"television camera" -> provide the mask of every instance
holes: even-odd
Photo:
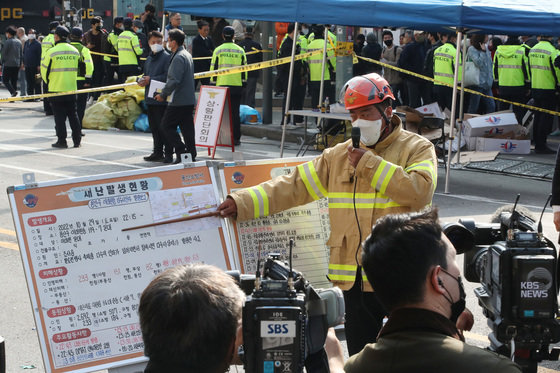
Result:
[[[461,219],[456,223],[446,224],[443,231],[454,245],[458,254],[464,254],[464,276],[468,281],[482,284],[474,291],[491,330],[489,335],[490,349],[511,358],[521,366],[524,372],[537,372],[537,363],[543,360],[558,360],[560,349],[554,348],[550,349],[550,345],[560,341],[560,324],[557,319],[558,311],[558,258],[554,244],[543,235],[541,222],[544,208],[538,223],[527,214],[516,210],[519,194],[511,211],[504,209],[498,215],[498,223],[480,224],[471,219]]]

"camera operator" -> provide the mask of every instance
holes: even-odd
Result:
[[[245,296],[233,278],[220,269],[209,265],[197,264],[171,268],[160,274],[150,283],[141,296],[139,310],[140,325],[144,342],[144,351],[149,360],[145,373],[185,372],[207,373],[226,372],[236,353],[241,337],[237,338],[241,318],[242,306]]]
[[[369,372],[414,372],[521,372],[520,368],[510,360],[495,353],[466,344],[460,330],[472,327],[472,314],[465,312],[465,295],[459,268],[455,260],[456,252],[451,243],[442,232],[436,209],[419,214],[389,215],[379,219],[364,244],[362,261],[368,280],[374,288],[380,301],[390,312],[389,319],[380,332],[376,343],[367,345],[362,351],[349,359],[345,365],[345,373]]]

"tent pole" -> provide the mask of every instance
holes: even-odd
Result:
[[[324,32],[324,36],[323,57],[322,63],[321,80],[320,86],[319,101],[319,106],[321,106],[323,101],[324,90],[325,68],[327,59],[327,55],[328,33],[328,28],[329,27],[325,26]]]
[[[290,107],[292,86],[293,78],[294,65],[295,53],[297,46],[298,38],[299,34],[298,29],[298,22],[295,22],[293,34],[292,39],[293,42],[291,54],[291,59],[289,72],[288,87],[286,97],[286,105],[284,109],[283,116],[283,122],[281,142],[280,151],[280,158],[283,158],[283,154],[286,128],[288,119],[288,112]]]
[[[460,98],[459,120],[458,141],[457,161],[456,164],[460,164],[461,146],[462,133],[464,118],[464,99],[465,93],[464,89],[461,89]],[[465,66],[466,57],[467,49],[467,42],[466,44],[467,36],[466,32],[463,38],[462,52],[461,67],[462,65],[461,83],[461,87],[464,88]]]
[[[461,43],[463,35],[462,29],[459,29],[457,37],[456,57],[455,58],[456,63],[454,65],[454,78],[452,102],[450,124],[450,132],[449,147],[447,163],[446,168],[445,189],[444,193],[449,194],[449,178],[451,162],[452,150],[452,145],[454,138],[455,116],[457,107],[457,91],[458,79],[459,65],[461,64],[456,62],[460,60],[460,53]]]

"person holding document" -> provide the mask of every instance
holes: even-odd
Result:
[[[147,107],[148,120],[153,139],[153,152],[148,156],[143,157],[144,161],[171,163],[173,160],[173,149],[167,145],[165,147],[165,157],[164,152],[165,137],[161,123],[163,117],[167,106],[167,102],[159,102],[149,95],[151,82],[160,82],[165,83],[167,78],[167,73],[171,56],[163,47],[163,35],[157,31],[151,31],[148,36],[148,44],[151,50],[144,65],[144,76],[138,80],[138,84],[145,88],[145,100]]]

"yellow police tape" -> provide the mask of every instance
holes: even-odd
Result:
[[[533,106],[528,105],[506,100],[498,97],[489,96],[474,90],[458,86],[457,89],[460,90],[464,90],[465,92],[481,96],[487,98],[525,108],[534,111],[538,111],[546,113],[551,115],[560,116],[560,112],[553,111]],[[407,70],[391,65],[372,59],[360,56],[356,56],[357,58],[380,65],[384,67],[389,68],[408,75],[414,76],[418,78],[432,82],[436,82],[437,81],[433,78]],[[448,87],[453,87],[453,85],[439,81],[438,80],[438,84],[447,86]]]
[[[282,58],[246,65],[198,73],[194,74],[194,78],[198,79],[222,75],[227,75],[242,72],[257,70],[277,66],[283,64],[290,63],[291,57]],[[103,87],[89,88],[80,90],[42,94],[38,95],[23,96],[0,99],[0,103],[5,102],[12,102],[60,96],[96,92],[101,92],[111,90],[117,90],[127,86],[136,85],[136,81],[131,83],[127,83],[114,85]],[[300,60],[323,52],[321,50],[317,50],[295,56],[295,60]]]
[[[104,53],[98,52],[90,51],[90,54],[105,56],[109,57],[118,58],[118,55]],[[250,55],[263,52],[268,53],[273,51],[269,50],[258,50],[254,48],[253,47],[254,50],[250,52],[246,52],[246,55]],[[210,59],[213,57],[211,56],[207,56],[209,57],[194,57],[193,60],[197,60]],[[143,57],[139,58],[142,60],[146,60],[148,58]]]

